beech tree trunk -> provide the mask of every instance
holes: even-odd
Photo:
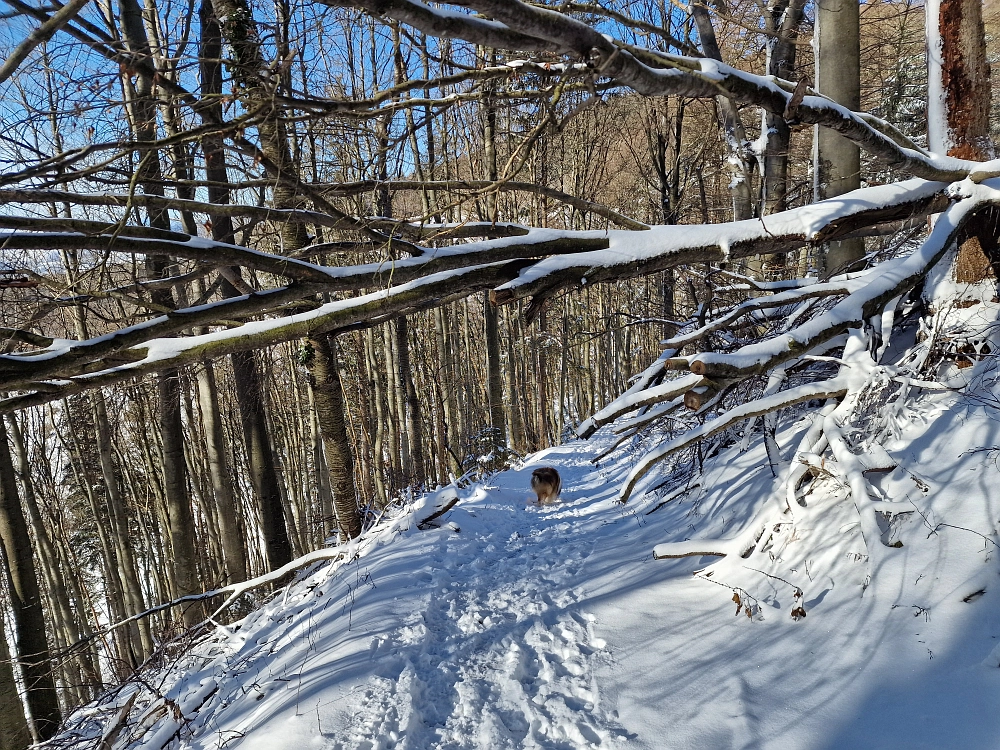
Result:
[[[785,210],[787,206],[788,165],[791,131],[783,116],[766,111],[763,116],[763,131],[766,135],[766,143],[763,155],[763,201],[762,214],[768,215]],[[806,0],[783,0],[769,6],[770,16],[767,20],[767,28],[775,35],[769,43],[767,67],[767,74],[790,80],[795,80],[796,35]],[[785,254],[776,254],[763,257],[762,270],[765,279],[779,276],[785,270]]]
[[[292,560],[291,545],[285,520],[275,460],[266,421],[265,396],[254,353],[232,354],[234,378],[253,490],[261,515],[266,561],[270,571]],[[222,94],[222,29],[218,19],[217,7],[231,20],[229,33],[237,33],[239,23],[254,24],[247,7],[231,0],[204,0],[199,8],[202,27],[201,58],[202,90],[213,102],[205,107],[203,118],[208,122],[222,119],[222,106],[219,100]],[[212,183],[208,189],[210,202],[229,204],[229,190],[223,186],[228,180],[228,172],[222,136],[211,136],[202,140],[207,179]],[[234,243],[235,235],[231,219],[219,216],[212,223],[212,237],[223,242]],[[223,293],[232,296],[242,293],[227,281],[223,283]],[[242,33],[256,33],[255,29],[242,29]],[[239,59],[246,61],[242,47]],[[273,129],[267,132],[273,136]],[[262,138],[266,129],[262,128]]]
[[[500,350],[499,313],[497,306],[491,303],[489,295],[484,294],[484,305],[487,377],[490,420],[492,431],[493,448],[497,453],[507,448],[507,431],[503,397],[503,379]],[[487,84],[483,105],[484,160],[488,180],[495,183],[498,179],[498,170],[496,140],[496,126],[497,116],[496,105],[492,95],[492,86]],[[497,196],[495,192],[487,194],[487,219],[494,222],[498,220],[497,209]],[[495,64],[497,52],[493,51],[485,64]]]
[[[119,574],[129,616],[144,611],[146,607],[138,575],[132,544],[127,511],[113,462],[112,437],[103,394],[99,390],[91,396],[99,456],[108,504],[108,514],[113,530]],[[143,618],[129,628],[137,658],[141,662],[153,652],[154,644],[148,620]]]
[[[179,370],[173,369],[159,373],[157,389],[161,439],[163,448],[163,478],[169,535],[171,543],[171,564],[176,595],[182,596],[199,590],[195,549],[195,530],[192,511],[187,489],[181,411],[181,390]],[[145,76],[138,76],[129,109],[132,127],[139,142],[153,142],[156,138],[157,106],[151,81]],[[149,59],[151,53],[140,8],[136,0],[118,0],[123,34],[130,50]],[[145,148],[138,150],[141,158],[135,175],[145,194],[164,196],[159,157],[156,149]],[[161,255],[147,256],[147,276],[152,279],[167,278],[170,274],[169,258]],[[173,309],[174,303],[171,289],[156,289],[151,293],[152,301],[161,308]],[[165,210],[149,210],[150,225],[169,231],[172,226]],[[200,621],[200,607],[188,607],[183,614],[184,623],[190,626]],[[128,91],[130,82],[126,73],[125,87]]]
[[[247,565],[242,532],[238,520],[238,512],[232,487],[233,483],[231,470],[226,447],[213,364],[206,361],[198,372],[196,381],[200,409],[205,435],[208,466],[217,509],[227,583],[239,582],[247,579]]]
[[[736,103],[727,97],[719,96],[716,100],[727,153],[726,167],[730,173],[729,187],[733,203],[733,220],[750,219],[753,215],[753,202],[750,182],[752,173],[751,169],[750,152],[745,130]],[[722,57],[713,26],[706,6],[701,3],[691,3],[689,7],[697,29],[703,51],[707,57],[722,61]],[[728,15],[728,9],[724,0],[714,0],[713,4],[723,14]]]
[[[354,538],[361,533],[362,527],[354,478],[354,461],[345,418],[345,407],[336,344],[334,337],[318,336],[308,340],[315,353],[315,358],[309,369],[311,382],[314,388],[316,412],[322,434],[326,460],[329,467],[333,493],[336,522],[342,540]]]
[[[52,536],[41,515],[31,477],[31,465],[27,449],[18,421],[14,415],[8,415],[8,425],[17,460],[16,467],[21,483],[24,504],[28,512],[28,519],[36,542],[48,593],[54,628],[62,630],[67,645],[76,643],[92,634],[85,615],[78,619],[71,606],[69,593],[60,568],[59,553],[52,541]],[[73,683],[71,689],[82,702],[90,698],[90,687],[100,684],[100,674],[97,664],[97,655],[89,648],[85,648],[80,652],[78,664],[73,667],[79,683]],[[84,606],[83,602],[77,597],[80,610]],[[75,580],[71,574],[68,579],[72,584]]]
[[[442,405],[444,426],[446,431],[444,436],[449,470],[456,478],[462,475],[461,452],[460,411],[457,399],[457,378],[455,364],[455,355],[451,342],[451,333],[449,325],[448,307],[442,306],[435,309],[435,332],[438,350],[441,356],[439,367],[439,385],[442,392]]]
[[[199,588],[196,560],[193,513],[187,492],[184,453],[184,437],[181,414],[181,389],[180,376],[178,370],[171,370],[164,373],[158,378],[157,389],[160,418],[160,432],[163,454],[163,480],[168,520],[168,530],[174,575],[175,595],[180,596],[198,592]],[[189,606],[183,609],[183,619],[186,626],[190,627],[202,621],[203,611],[200,606]]]
[[[264,406],[264,393],[256,358],[252,352],[232,354],[235,384],[253,489],[259,503],[267,566],[270,571],[280,567],[292,560],[291,545],[286,525],[274,457],[268,434]]]
[[[502,451],[507,448],[507,428],[504,404],[504,382],[501,364],[501,354],[499,324],[499,311],[496,305],[491,302],[487,293],[484,297],[485,337],[487,357],[488,398],[491,425],[493,432],[493,442],[495,450]]]
[[[816,88],[823,94],[851,110],[860,110],[860,26],[859,3],[855,0],[816,0]],[[814,145],[815,200],[834,197],[859,188],[861,184],[861,164],[859,148],[840,134],[828,128],[816,126]],[[849,268],[864,256],[864,239],[852,239],[829,243],[825,258],[826,276]]]
[[[931,151],[969,160],[987,160],[995,157],[995,148],[989,134],[989,118],[991,99],[990,67],[987,60],[985,31],[980,0],[929,0],[925,5],[928,46],[928,140]],[[1000,251],[997,240],[1000,235],[1000,212],[992,209],[979,212],[968,224],[965,237],[960,240],[952,271],[959,281],[976,283],[1000,272]]]
[[[407,318],[402,316],[394,320],[395,341],[397,356],[399,391],[402,399],[407,443],[409,451],[409,466],[403,466],[407,484],[422,485],[425,479],[423,444],[422,439],[420,405],[413,378],[410,356]]]
[[[10,652],[3,624],[3,618],[0,618],[0,750],[25,750],[32,742],[31,736],[15,681]]]

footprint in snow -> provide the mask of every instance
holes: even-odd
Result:
[[[533,748],[555,750],[624,746],[627,734],[601,707],[593,669],[606,657],[606,644],[594,634],[594,617],[575,609],[578,593],[559,584],[572,574],[564,568],[581,565],[586,555],[579,554],[560,569],[551,561],[525,553],[537,540],[532,535],[507,531],[488,557],[499,562],[473,577],[454,577],[450,587],[429,596],[424,612],[414,613],[392,638],[394,673],[380,670],[381,677],[373,678],[354,717],[348,746],[373,750],[433,748],[443,750]],[[382,654],[387,648],[381,643],[374,651]]]

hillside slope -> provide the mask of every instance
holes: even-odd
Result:
[[[447,491],[430,495],[365,535],[353,563],[320,564],[280,596],[236,626],[221,627],[167,671],[146,676],[147,688],[132,683],[71,719],[72,733],[93,739],[118,725],[113,748],[500,748],[1000,748],[1000,552],[996,534],[1000,512],[1000,472],[992,454],[968,451],[1000,444],[1000,413],[951,393],[915,396],[901,415],[899,438],[885,446],[899,467],[873,481],[887,500],[913,505],[883,527],[888,553],[870,570],[853,503],[833,476],[816,478],[802,506],[789,513],[783,505],[783,465],[774,477],[760,441],[729,447],[707,461],[698,484],[687,489],[665,486],[624,507],[612,501],[633,460],[627,451],[596,468],[590,462],[611,437],[552,449],[466,490],[438,529],[418,530],[415,523],[447,498]],[[765,531],[748,555],[653,560],[651,551],[659,543],[732,538],[756,524]],[[545,509],[528,505],[530,471],[540,465],[557,466],[565,479],[562,503]],[[789,417],[777,435],[783,457],[788,460],[806,425]],[[801,604],[807,616],[794,621],[790,612]],[[120,709],[139,690],[127,713]]]

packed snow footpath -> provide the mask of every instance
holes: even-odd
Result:
[[[993,454],[969,451],[1000,444],[1000,414],[953,393],[916,395],[907,409],[898,411],[899,437],[885,446],[897,468],[872,481],[886,501],[910,503],[914,511],[883,518],[887,555],[870,571],[854,505],[835,475],[817,477],[793,515],[780,511],[786,463],[772,472],[759,437],[721,450],[686,485],[662,484],[664,477],[651,476],[632,503],[617,505],[615,493],[641,451],[621,451],[596,468],[590,461],[614,439],[608,435],[547,450],[519,466],[464,489],[436,528],[419,529],[417,523],[454,496],[454,487],[432,493],[364,535],[344,561],[318,564],[278,597],[239,623],[219,628],[175,664],[77,713],[64,739],[106,736],[108,748],[379,750],[389,748],[706,748],[1000,748],[1000,546],[1000,473]],[[745,555],[654,560],[651,552],[658,543],[733,538],[764,519],[764,534]],[[563,500],[552,507],[531,506],[530,474],[538,466],[556,466],[563,476]],[[808,424],[792,414],[777,433],[781,455],[787,463]]]

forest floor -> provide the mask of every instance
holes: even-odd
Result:
[[[144,691],[130,714],[146,713],[123,730],[112,746],[250,750],[392,748],[798,748],[1000,748],[1000,546],[1000,472],[993,454],[970,450],[1000,444],[1000,413],[951,393],[918,396],[905,412],[899,438],[884,446],[900,466],[873,482],[886,499],[913,505],[884,526],[884,554],[870,563],[847,489],[831,477],[818,479],[794,515],[781,509],[783,466],[774,477],[759,440],[728,448],[706,461],[699,482],[683,493],[668,485],[620,506],[613,499],[635,456],[625,450],[597,468],[589,460],[610,443],[606,435],[548,450],[465,490],[437,529],[419,530],[416,523],[447,499],[449,490],[432,493],[366,534],[352,563],[322,564],[239,624],[218,629],[169,670],[147,677],[173,705]],[[652,548],[663,542],[732,537],[763,518],[765,532],[750,555],[653,560]],[[530,505],[529,474],[539,466],[557,466],[565,482],[561,503],[546,507]],[[84,735],[105,728],[136,685],[77,715],[71,723]],[[806,425],[790,417],[778,432],[779,448],[787,461]],[[804,620],[790,617],[799,604],[807,611]]]

